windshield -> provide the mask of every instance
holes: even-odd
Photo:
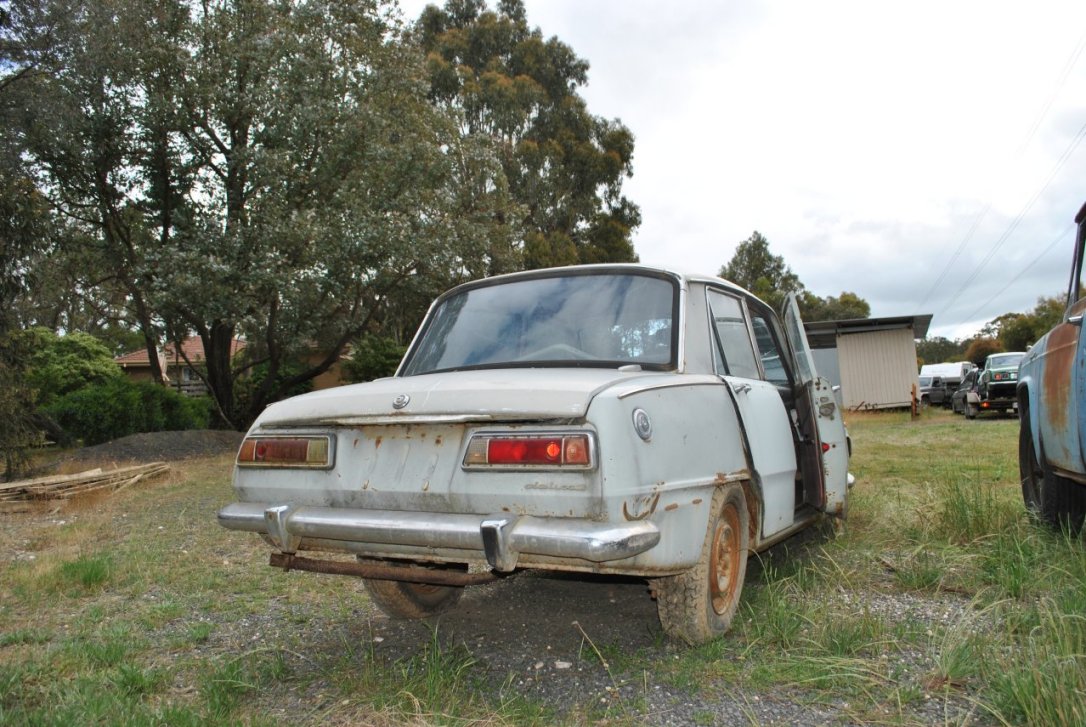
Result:
[[[923,376],[919,376],[919,385],[922,387],[927,387],[931,385],[932,381],[932,377]]]
[[[1014,367],[1018,366],[1024,355],[1023,353],[1011,353],[1013,354],[991,355],[989,359],[988,364],[989,369]]]
[[[622,274],[569,274],[558,277],[524,279],[472,288],[444,299],[428,316],[422,334],[403,370],[405,376],[452,369],[545,366],[586,366],[613,367],[636,364],[648,369],[674,368],[676,333],[673,323],[677,308],[677,284],[671,280],[647,275],[626,273]]]

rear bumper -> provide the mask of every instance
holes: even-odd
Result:
[[[514,570],[521,553],[542,556],[604,562],[628,558],[649,550],[660,541],[660,532],[656,525],[646,520],[613,524],[573,518],[548,518],[505,514],[493,515],[451,514],[301,506],[271,503],[232,503],[218,512],[218,521],[224,528],[265,534],[283,553],[296,553],[304,539],[309,539],[482,552],[493,569],[503,572]]]

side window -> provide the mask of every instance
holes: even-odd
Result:
[[[708,290],[709,305],[717,346],[716,358],[719,373],[739,377],[757,379],[761,377],[755,353],[748,330],[742,304],[738,299],[715,290]]]
[[[789,386],[790,382],[784,363],[780,347],[773,333],[769,323],[762,315],[756,312],[752,312],[751,321],[766,380],[774,384]]]

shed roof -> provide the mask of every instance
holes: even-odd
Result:
[[[908,316],[805,322],[804,326],[808,340],[812,348],[833,348],[836,344],[837,336],[860,333],[911,328],[916,339],[924,338],[927,334],[933,315],[928,313]]]

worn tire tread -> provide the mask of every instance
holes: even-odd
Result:
[[[749,516],[742,487],[737,483],[715,490],[710,509],[710,515],[698,562],[694,567],[677,575],[656,579],[652,583],[656,596],[659,616],[663,630],[669,636],[694,644],[703,643],[728,631],[737,610],[746,570],[746,552],[740,557],[739,588],[729,613],[722,617],[710,616],[709,574],[712,540],[717,519],[728,499],[735,496],[740,515],[741,542],[744,552],[749,546]]]
[[[425,586],[421,584],[375,579],[362,579],[370,598],[379,609],[389,616],[395,618],[419,620],[435,617],[453,608],[459,601],[464,591],[462,587],[446,586]],[[423,598],[422,588],[434,589]]]

